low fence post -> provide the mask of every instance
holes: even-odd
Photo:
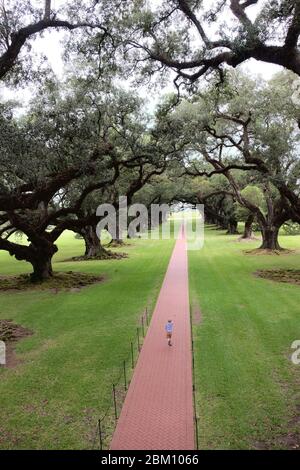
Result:
[[[118,418],[117,413],[116,395],[115,390],[115,386],[113,383],[113,395],[114,405],[115,417],[116,422]]]
[[[196,439],[196,450],[199,450],[199,444],[198,429],[198,419],[195,411],[195,423]]]
[[[132,366],[132,370],[134,367],[134,353],[133,348],[133,344],[131,341],[131,352]]]
[[[124,373],[124,387],[125,391],[127,390],[127,386],[126,373],[126,362],[125,359],[123,363]]]
[[[144,324],[144,318],[142,315],[142,329],[143,339],[145,337]]]
[[[140,351],[140,342],[139,331],[139,327],[137,327],[137,335],[138,349],[139,353]]]
[[[103,450],[102,433],[101,425],[101,421],[99,418],[98,423],[99,439],[100,450]]]

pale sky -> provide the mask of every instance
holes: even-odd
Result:
[[[43,53],[47,58],[53,70],[59,78],[63,78],[63,71],[62,48],[61,42],[66,34],[72,34],[62,31],[46,31],[43,38],[39,38],[39,41],[31,40],[34,52]],[[274,74],[282,69],[281,67],[250,59],[250,60],[238,67],[243,70],[249,70],[253,74],[261,75],[265,79],[270,79]],[[25,104],[32,95],[33,90],[26,88],[17,92],[7,90],[2,83],[0,86],[0,92],[3,97],[7,98],[11,98],[15,97],[20,99]],[[250,17],[254,20],[258,6],[252,6],[247,10]],[[63,0],[53,0],[52,6],[54,10],[63,4]],[[145,97],[149,95],[149,90],[140,89],[140,94]],[[160,4],[161,0],[150,0],[151,6]],[[170,91],[174,90],[172,83],[162,92]],[[204,0],[204,4],[207,8],[211,5],[211,0]],[[125,79],[123,84],[128,86],[128,83]],[[155,97],[157,97],[157,89],[155,92]],[[262,0],[258,3],[260,4],[265,0]],[[38,0],[39,3],[45,0]]]

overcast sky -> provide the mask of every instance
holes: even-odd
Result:
[[[39,38],[38,41],[32,40],[33,50],[46,56],[53,70],[59,78],[63,78],[63,70],[64,72],[62,56],[62,42],[65,34],[71,34],[61,31],[53,31],[46,31],[43,38]],[[253,74],[260,75],[266,79],[271,78],[274,74],[282,69],[281,67],[250,59],[250,60],[238,67],[243,70],[249,70]],[[1,84],[0,91],[1,95],[5,98],[21,98],[22,102],[26,103],[30,97],[32,92],[28,89],[25,89],[16,93],[15,91],[9,91]],[[258,6],[251,6],[247,11],[252,20],[255,18]],[[63,0],[52,0],[52,7],[54,10],[63,4]],[[149,0],[151,7],[159,5],[162,0]],[[149,95],[149,90],[140,89],[140,94],[145,97]],[[210,8],[211,0],[204,0],[206,8]],[[172,90],[172,83],[164,91]],[[260,0],[259,5],[264,1],[265,0]],[[157,98],[157,90],[155,90],[155,95]],[[125,79],[124,83],[125,87],[127,83]],[[43,2],[45,0],[38,0],[39,2]]]
[[[35,48],[38,52],[45,53],[55,72],[58,76],[63,76],[63,62],[61,56],[62,48],[60,43],[65,33],[61,32],[52,32],[47,32],[45,38],[35,43]],[[241,69],[251,69],[251,72],[255,74],[260,74],[267,79],[271,78],[273,74],[279,71],[281,67],[275,65],[259,62],[251,58],[247,63],[241,65]],[[250,6],[247,10],[248,15],[253,22],[261,6],[264,2],[264,0],[259,0],[257,5]],[[52,0],[52,5],[53,9],[58,8],[63,5],[64,0]],[[162,0],[148,0],[148,4],[151,5],[151,8],[158,7],[162,2]],[[204,8],[208,10],[215,1],[208,0],[204,0]],[[227,14],[232,14],[229,10]],[[226,20],[230,21],[230,16]]]

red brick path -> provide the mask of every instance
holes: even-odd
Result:
[[[111,444],[113,450],[135,449],[150,450],[194,449],[193,405],[192,390],[192,365],[188,286],[188,277],[186,243],[184,236],[176,242],[154,312],[122,410]],[[173,346],[168,347],[164,327],[168,319],[172,319],[174,323]]]

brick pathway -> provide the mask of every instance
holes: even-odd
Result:
[[[111,444],[111,450],[160,450],[194,450],[193,405],[192,390],[192,368],[190,328],[186,242],[184,236],[176,242],[152,318],[122,410]],[[174,322],[173,346],[169,347],[165,336],[164,327],[170,317]]]

